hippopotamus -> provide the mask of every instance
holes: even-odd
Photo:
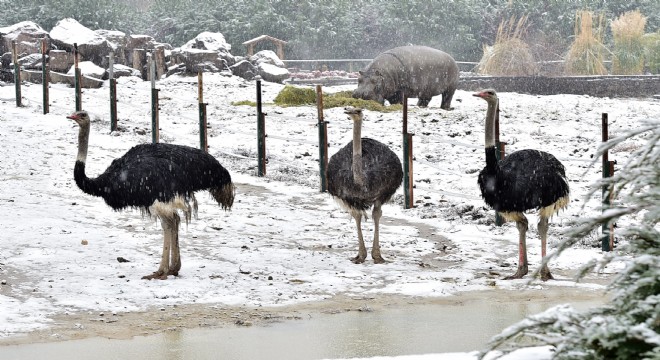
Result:
[[[387,100],[392,104],[399,104],[403,102],[404,95],[418,98],[418,106],[427,107],[433,96],[442,94],[442,109],[449,110],[453,95],[457,87],[459,76],[459,69],[454,59],[448,54],[440,50],[425,46],[402,46],[385,51],[376,56],[359,75],[357,89],[353,91],[352,97],[368,100],[374,100],[382,104]]]

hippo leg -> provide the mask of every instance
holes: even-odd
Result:
[[[418,98],[418,103],[416,104],[420,107],[427,107],[432,98],[420,98],[422,97]]]
[[[403,102],[403,95],[401,91],[396,91],[393,95],[387,98],[388,102],[391,104],[402,104]]]
[[[450,103],[451,105],[452,98],[456,89],[452,87],[450,87],[442,93],[442,99],[441,108],[445,110],[450,110]]]

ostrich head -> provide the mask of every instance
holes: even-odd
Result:
[[[362,120],[362,117],[363,113],[361,108],[351,107],[345,107],[344,112],[350,116],[348,117],[355,121],[360,120]]]
[[[85,111],[78,111],[66,117],[69,119],[71,119],[75,121],[79,126],[83,127],[85,126],[89,126],[90,122],[89,114]]]
[[[498,99],[497,95],[494,89],[487,89],[483,90],[473,94],[473,96],[478,97],[479,97],[485,100],[489,103],[497,103]]]

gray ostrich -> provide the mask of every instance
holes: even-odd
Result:
[[[495,151],[495,121],[498,98],[495,91],[491,89],[486,89],[472,95],[483,99],[488,103],[485,128],[485,144],[486,166],[479,174],[478,181],[483,199],[486,203],[500,214],[508,221],[515,221],[519,232],[519,262],[517,272],[505,279],[516,279],[521,278],[528,273],[528,266],[526,246],[526,234],[528,227],[528,221],[523,212],[532,209],[539,209],[539,220],[538,227],[542,248],[542,257],[546,257],[546,247],[548,227],[548,219],[557,212],[569,204],[569,187],[563,164],[551,154],[537,150],[525,149],[514,152],[501,161],[497,161]],[[553,278],[546,263],[542,268],[540,274],[543,281]]]
[[[179,210],[185,215],[186,221],[190,220],[191,213],[197,211],[197,203],[194,196],[195,191],[207,190],[223,209],[228,210],[233,205],[235,189],[229,173],[214,157],[199,149],[185,146],[161,143],[136,145],[121,157],[114,160],[108,168],[96,178],[88,178],[85,172],[90,130],[90,118],[86,111],[79,111],[67,117],[80,125],[79,134],[78,153],[74,169],[74,178],[78,187],[85,193],[103,198],[108,205],[115,210],[130,208],[136,208],[160,218],[164,236],[162,256],[159,269],[152,274],[144,276],[143,279],[167,279],[168,275],[177,276],[181,266],[178,234],[180,221]]]
[[[349,107],[344,110],[353,121],[353,140],[331,157],[327,169],[328,191],[339,204],[355,219],[359,244],[359,253],[351,260],[356,264],[365,262],[367,254],[361,228],[361,220],[367,217],[366,211],[373,206],[372,216],[375,228],[371,254],[375,263],[381,263],[386,262],[381,255],[379,241],[379,222],[382,215],[381,205],[390,200],[402,182],[403,176],[401,162],[394,152],[385,145],[373,139],[360,137],[363,118],[362,109]]]

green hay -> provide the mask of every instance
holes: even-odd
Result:
[[[251,106],[256,107],[256,102],[247,100],[243,100],[241,101],[236,101],[231,103],[232,105],[237,106]]]
[[[387,106],[382,105],[375,101],[369,100],[357,99],[352,97],[352,91],[343,91],[331,94],[323,93],[323,102],[324,108],[344,107],[351,106],[373,111],[384,112],[390,112],[401,111],[403,107],[400,103]],[[316,93],[315,89],[306,87],[297,87],[290,85],[286,85],[278,94],[274,100],[274,104],[282,107],[297,106],[308,106],[316,104]],[[245,105],[256,106],[256,103],[249,101],[241,101],[232,103],[234,105]]]

